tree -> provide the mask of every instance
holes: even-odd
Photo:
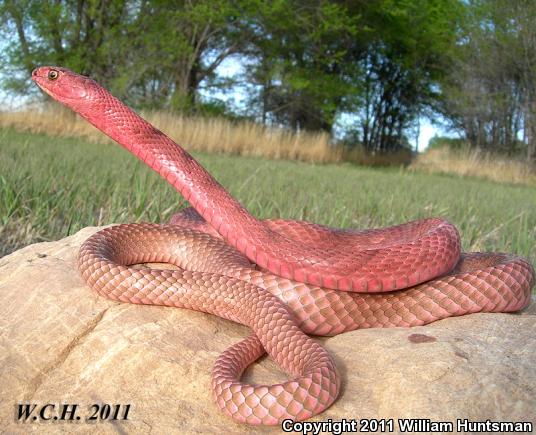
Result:
[[[41,1],[27,0],[16,1],[6,0],[1,5],[2,29],[4,33],[15,34],[16,38],[11,38],[3,57],[3,72],[10,78],[4,82],[4,88],[21,92],[26,85],[33,69],[39,64],[50,64],[63,65],[85,74],[94,75],[106,84],[116,75],[115,70],[119,65],[111,60],[123,58],[126,38],[129,31],[128,9],[126,1],[105,2],[92,0]]]
[[[352,85],[348,80],[353,65],[343,63],[346,48],[356,31],[355,18],[349,16],[345,8],[334,3],[320,0],[311,1],[301,0],[279,0],[272,2],[259,1],[257,5],[259,13],[251,22],[252,32],[255,36],[252,40],[251,59],[246,80],[256,86],[258,92],[250,99],[250,106],[259,107],[260,116],[264,122],[286,126],[294,130],[320,130],[331,132],[338,111],[344,106],[346,96],[353,93]]]
[[[361,38],[355,40],[348,59],[360,65],[363,75],[357,79],[361,81],[362,92],[354,132],[365,148],[375,151],[384,151],[395,150],[406,145],[405,134],[425,111],[430,111],[434,108],[439,97],[438,85],[450,60],[457,37],[456,28],[462,12],[458,0],[423,0],[411,1],[381,0],[383,1],[357,3],[347,2],[353,14],[360,16],[365,25]]]
[[[481,0],[468,1],[466,18],[461,29],[461,36],[454,65],[443,83],[444,99],[443,113],[454,127],[463,131],[469,143],[473,146],[500,152],[514,153],[524,148],[529,161],[536,159],[536,126],[534,122],[536,111],[536,30],[533,24],[536,19],[536,5],[533,1]]]
[[[149,101],[151,106],[157,106],[166,101],[172,110],[188,110],[198,106],[196,98],[201,83],[214,86],[215,71],[224,59],[244,49],[248,37],[247,14],[249,10],[247,1],[217,0],[178,0],[172,1],[154,0],[145,2],[143,11],[140,11],[140,37],[135,39],[139,44],[138,50],[141,55],[135,60],[135,67],[139,75],[139,86],[138,90],[145,101]],[[216,82],[215,86],[222,85]]]
[[[368,149],[378,151],[393,150],[407,144],[406,133],[421,113],[434,105],[438,97],[437,86],[456,41],[456,26],[460,10],[458,0],[407,1],[385,0],[372,2],[279,0],[275,2],[260,2],[261,13],[256,16],[254,28],[260,36],[256,40],[253,61],[248,68],[247,82],[256,84],[257,91],[250,101],[250,107],[257,107],[261,120],[295,129],[323,130],[331,133],[335,121],[342,113],[354,118],[353,137]]]
[[[115,1],[95,0],[51,0],[45,1],[25,0],[21,1],[5,0],[0,6],[0,14],[3,32],[18,35],[11,40],[4,55],[4,71],[11,79],[4,82],[4,87],[10,90],[23,91],[33,68],[41,63],[61,65],[93,77],[111,89],[115,94],[133,104],[155,107],[169,107],[173,109],[193,109],[196,105],[196,97],[200,84],[212,77],[216,68],[225,58],[239,49],[244,38],[240,15],[244,1],[220,0],[177,0],[173,1],[151,0],[119,0]]]

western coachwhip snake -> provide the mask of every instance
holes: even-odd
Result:
[[[285,419],[302,420],[322,412],[337,398],[341,382],[330,354],[305,334],[333,335],[356,328],[422,325],[446,317],[484,311],[517,311],[528,305],[535,272],[524,258],[506,254],[460,253],[460,239],[456,228],[445,220],[432,218],[383,229],[355,231],[333,229],[305,222],[278,220],[259,221],[252,216],[184,150],[161,132],[149,124],[91,79],[58,67],[40,67],[33,71],[32,78],[50,96],[72,109],[154,169],[180,192],[193,207],[174,217],[169,225],[143,224],[118,225],[99,231],[82,245],[79,256],[79,269],[89,285],[100,294],[119,301],[183,307],[206,312],[249,326],[253,332],[248,338],[226,350],[218,359],[213,370],[212,383],[216,404],[235,420],[251,424],[276,424]],[[240,382],[242,371],[266,351],[287,372],[293,376],[292,380],[271,386],[245,384]],[[144,262],[168,262],[179,266],[179,270],[134,269],[128,265]]]

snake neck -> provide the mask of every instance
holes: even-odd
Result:
[[[99,98],[100,104],[93,104],[91,111],[78,110],[79,114],[115,141],[128,150],[168,181],[196,210],[205,220],[211,224],[228,243],[236,247],[240,240],[266,237],[270,232],[270,237],[275,237],[270,230],[253,216],[185,150],[163,133],[151,125],[132,110],[106,91],[104,98]]]

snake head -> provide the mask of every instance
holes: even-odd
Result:
[[[48,66],[44,66],[35,69],[32,73],[32,80],[46,93],[56,100],[72,108],[83,100],[88,98],[91,85],[96,83],[91,79],[75,73],[65,68]]]

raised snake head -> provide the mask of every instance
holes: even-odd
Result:
[[[98,97],[98,92],[94,92],[100,88],[95,81],[89,78],[75,73],[65,68],[50,66],[44,66],[35,69],[32,73],[32,79],[40,88],[54,99],[76,111],[83,112],[84,103],[94,99]]]

